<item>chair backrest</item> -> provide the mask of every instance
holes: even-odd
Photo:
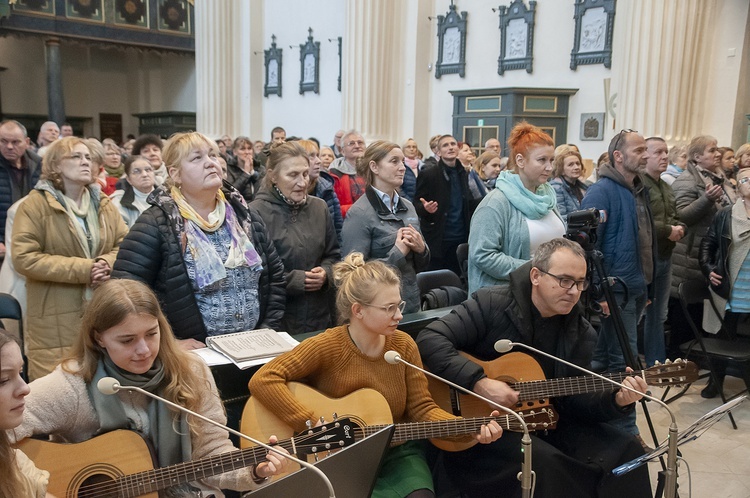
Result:
[[[416,275],[417,284],[422,296],[426,294],[429,290],[444,286],[449,286],[462,287],[461,279],[452,271],[445,269],[421,272]]]
[[[708,284],[704,279],[695,279],[682,282],[679,286],[678,291],[679,300],[686,305],[698,304],[702,304],[705,299],[710,299],[711,297]]]
[[[461,280],[463,281],[465,288],[468,288],[468,267],[469,243],[463,243],[458,245],[456,251],[457,259],[461,273]]]

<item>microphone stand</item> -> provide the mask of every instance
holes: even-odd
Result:
[[[533,352],[563,364],[621,388],[634,392],[651,401],[653,401],[662,406],[668,413],[671,419],[668,440],[667,468],[664,472],[665,478],[665,485],[664,496],[667,498],[676,498],[677,478],[677,473],[676,469],[677,463],[678,430],[674,414],[668,406],[663,401],[628,386],[620,383],[601,375],[528,345],[521,343],[513,342],[507,339],[500,339],[495,344],[495,350],[501,353],[505,353],[511,350],[514,346],[519,346]]]
[[[523,429],[524,434],[521,440],[521,450],[523,457],[522,468],[517,477],[521,483],[522,498],[532,498],[535,484],[535,473],[532,469],[532,462],[531,441],[526,422],[518,413],[487,398],[463,387],[404,360],[398,352],[391,350],[384,353],[384,358],[388,363],[393,364],[401,363],[417,370],[466,394],[479,399],[496,408],[517,418]]]
[[[318,468],[308,462],[297,458],[276,448],[219,423],[204,416],[198,413],[176,404],[168,400],[138,387],[121,385],[117,380],[111,377],[103,377],[97,384],[98,390],[104,394],[109,395],[114,394],[121,390],[135,391],[154,399],[162,402],[182,412],[189,414],[239,437],[249,441],[256,445],[260,446],[284,458],[288,459],[317,474],[325,483],[329,491],[330,498],[335,498],[335,491],[328,477]]]

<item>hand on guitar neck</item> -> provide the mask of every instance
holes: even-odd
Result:
[[[476,382],[473,389],[476,393],[497,403],[508,408],[512,408],[518,403],[519,397],[519,392],[514,390],[505,382],[487,377],[485,377]]]
[[[615,403],[622,408],[640,400],[642,396],[635,392],[625,389],[619,389],[615,396]],[[642,393],[646,393],[648,386],[645,380],[639,376],[630,376],[623,379],[621,383]],[[628,373],[633,373],[633,369],[627,366],[626,371]]]

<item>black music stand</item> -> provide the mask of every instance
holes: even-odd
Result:
[[[712,410],[702,416],[694,422],[686,429],[680,432],[677,437],[679,446],[696,439],[738,405],[748,399],[747,394],[740,397],[735,398]],[[619,476],[623,475],[640,466],[667,453],[668,449],[668,441],[666,440],[656,448],[650,452],[634,459],[612,470],[613,474]],[[654,496],[658,497],[662,496],[664,482],[662,472],[659,476],[657,491]]]
[[[389,447],[395,426],[390,425],[375,433],[322,459],[314,465],[326,474],[333,486],[337,498],[370,498],[385,453]],[[316,498],[329,498],[329,491],[323,481],[310,470],[302,469],[248,494],[254,498],[303,497]]]

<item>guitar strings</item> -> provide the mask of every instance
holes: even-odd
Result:
[[[191,482],[215,475],[243,468],[266,461],[266,449],[261,447],[253,447],[228,452],[194,461],[182,463],[118,477],[110,481],[81,486],[77,490],[67,491],[65,496],[74,498],[80,495],[87,496],[100,496],[105,495],[118,496],[139,496],[145,493],[154,492],[181,483],[174,480],[181,477],[187,480],[190,475],[195,477],[182,482]],[[291,453],[293,448],[292,439],[298,450],[307,446],[314,447],[320,444],[305,444],[310,440],[317,440],[320,434],[316,432],[311,434],[303,433],[290,439],[278,442],[277,445],[285,449]],[[223,469],[231,464],[230,468],[216,472],[217,467]],[[202,476],[198,475],[197,471],[202,469]]]

